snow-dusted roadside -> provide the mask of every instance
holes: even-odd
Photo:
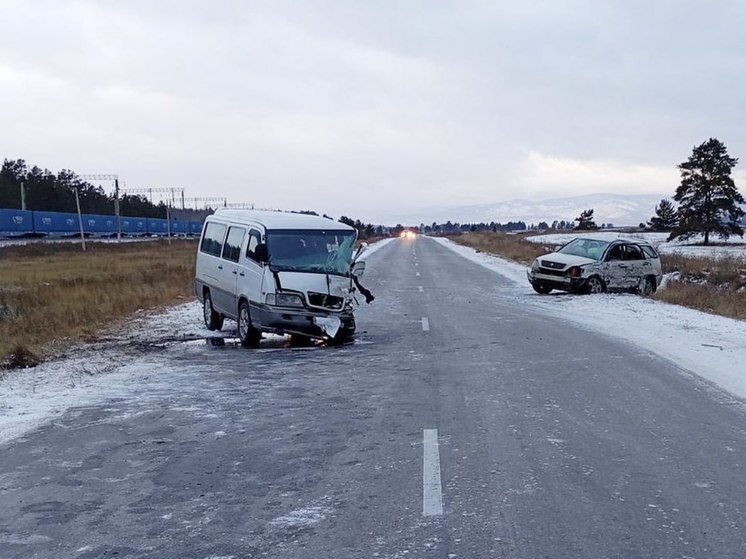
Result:
[[[138,349],[139,344],[157,343],[174,338],[175,332],[186,338],[210,335],[201,324],[201,307],[195,300],[169,309],[165,312],[134,318],[116,338],[107,338],[104,343],[70,348],[71,356],[63,356],[30,369],[20,370],[0,371],[0,444],[17,437],[61,415],[72,406],[87,406],[106,398],[125,397],[135,389],[150,390],[166,388],[170,381],[168,359],[159,353]]]
[[[443,238],[434,238],[438,242],[468,259],[511,279],[515,284],[515,295],[528,305],[539,307],[542,311],[616,338],[624,339],[674,362],[683,368],[719,386],[739,398],[746,399],[746,322],[717,316],[632,295],[621,294],[617,295],[607,294],[594,296],[540,295],[534,293],[527,280],[525,266],[460,245]]]
[[[104,343],[69,348],[69,356],[62,356],[31,369],[0,371],[0,444],[17,437],[61,415],[72,406],[87,406],[108,398],[125,397],[135,391],[152,391],[167,390],[169,382],[173,382],[168,356],[148,349],[185,340],[189,343],[206,343],[200,339],[215,335],[202,326],[202,308],[196,300],[167,309],[161,313],[143,313],[129,322],[120,332],[103,334]],[[370,245],[360,259],[364,260],[394,239],[385,239]]]

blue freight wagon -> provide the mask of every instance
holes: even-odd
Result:
[[[89,236],[116,236],[118,231],[127,236],[143,236],[147,235],[166,236],[169,232],[173,235],[200,235],[203,222],[180,219],[169,220],[154,218],[120,216],[118,224],[115,215],[81,214],[84,235]],[[43,236],[58,237],[71,236],[80,234],[80,223],[77,213],[20,210],[14,209],[0,209],[0,237],[29,236]]]
[[[80,227],[77,214],[58,212],[52,212],[32,211],[33,215],[34,233],[46,236],[66,236],[73,235],[80,232]]]
[[[33,212],[29,211],[8,209],[0,209],[0,236],[20,236],[33,234],[34,230],[33,217]]]

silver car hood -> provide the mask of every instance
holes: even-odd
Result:
[[[538,257],[537,260],[542,267],[558,269],[564,269],[573,266],[580,266],[596,262],[594,259],[568,254],[555,252]],[[563,266],[555,266],[544,264],[547,262],[556,264],[560,264]]]

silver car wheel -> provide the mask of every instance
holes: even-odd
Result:
[[[594,294],[603,293],[604,289],[604,285],[600,278],[595,276],[590,278],[587,282],[587,289],[590,294]]]
[[[642,281],[642,285],[640,289],[640,294],[645,297],[651,296],[654,290],[653,282],[653,278],[649,277],[645,277]]]

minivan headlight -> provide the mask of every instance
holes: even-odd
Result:
[[[298,307],[303,307],[304,305],[302,297],[300,295],[287,293],[271,293],[266,295],[266,304],[273,306]]]

